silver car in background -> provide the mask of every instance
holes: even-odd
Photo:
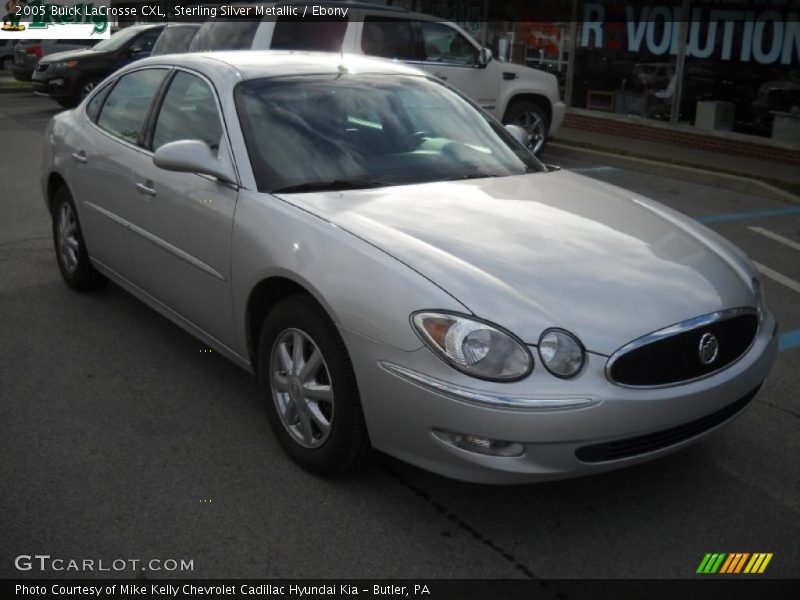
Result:
[[[741,413],[757,393],[775,359],[777,324],[765,305],[753,265],[740,251],[706,228],[654,201],[576,174],[545,167],[526,150],[520,129],[504,126],[447,85],[410,66],[357,56],[294,52],[221,52],[151,57],[119,70],[74,110],[55,115],[46,132],[41,186],[51,215],[58,266],[69,287],[90,290],[109,278],[256,376],[272,429],[288,453],[306,469],[331,476],[352,467],[371,447],[442,475],[477,482],[506,483],[537,481],[595,473],[651,459],[691,444]]]

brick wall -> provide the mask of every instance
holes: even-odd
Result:
[[[570,128],[673,145],[685,146],[708,151],[768,160],[800,166],[800,151],[752,142],[715,136],[709,133],[699,134],[682,130],[623,121],[568,112],[563,126]]]

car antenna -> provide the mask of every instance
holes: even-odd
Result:
[[[344,58],[343,43],[340,49],[340,63],[337,68],[338,68],[339,74],[340,76],[348,73],[348,69],[344,63]]]

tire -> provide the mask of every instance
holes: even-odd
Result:
[[[52,226],[54,246],[58,267],[65,282],[70,288],[80,291],[92,290],[100,287],[106,283],[107,279],[92,266],[83,238],[74,202],[68,189],[63,186],[58,189],[53,198],[52,205]]]
[[[547,143],[550,124],[549,113],[540,101],[532,100],[513,101],[506,113],[503,120],[503,125],[514,124],[523,127],[532,137],[529,147],[534,154],[539,156]]]
[[[80,102],[72,96],[68,97],[60,98],[55,98],[55,101],[62,107],[66,109],[74,108]]]
[[[0,71],[5,71],[10,69],[13,64],[13,59],[8,57],[4,57],[0,62]]]
[[[259,393],[265,403],[271,427],[285,451],[304,469],[321,476],[336,476],[353,469],[367,454],[369,443],[355,376],[346,348],[334,325],[321,307],[308,296],[295,294],[277,303],[264,320],[259,340],[257,359]],[[316,363],[304,379],[302,365]],[[301,348],[302,360],[294,360],[295,347]],[[312,360],[316,352],[321,361]]]
[[[101,82],[103,78],[95,77],[90,77],[82,81],[81,81],[77,87],[76,98],[75,104],[77,104],[93,91],[97,84]]]

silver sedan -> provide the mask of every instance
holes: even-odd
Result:
[[[626,466],[685,447],[738,416],[758,392],[775,358],[777,325],[766,307],[752,263],[724,239],[678,213],[631,192],[543,165],[525,149],[524,131],[506,128],[444,83],[396,62],[319,53],[230,52],[152,57],[129,66],[104,81],[77,109],[54,116],[46,133],[41,187],[51,214],[58,267],[69,287],[85,291],[112,280],[237,364],[256,374],[270,425],[286,451],[303,467],[326,476],[344,472],[373,448],[446,476],[478,482],[509,483],[571,477]]]

